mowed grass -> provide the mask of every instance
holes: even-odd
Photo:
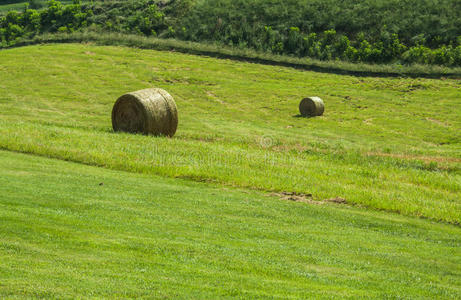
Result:
[[[117,171],[0,150],[0,298],[97,298],[101,297],[114,298],[260,298],[434,298],[455,299],[461,297],[461,229],[456,226],[381,212],[365,211],[361,209],[334,205],[315,205],[279,200],[260,192],[226,188],[204,183]]]
[[[19,48],[0,51],[0,148],[62,159],[119,170],[220,183],[229,186],[246,187],[267,191],[293,191],[313,194],[314,201],[342,197],[352,204],[460,224],[461,220],[461,81],[453,79],[437,80],[425,79],[357,77],[317,73],[282,67],[254,64],[175,53],[117,47],[100,47],[76,44],[60,44]],[[171,139],[112,133],[110,115],[113,103],[121,94],[148,87],[161,87],[170,92],[176,100],[181,117],[177,135]],[[298,118],[298,103],[304,96],[318,95],[325,100],[326,111],[324,116],[310,119]]]

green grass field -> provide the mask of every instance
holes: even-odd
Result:
[[[245,187],[268,191],[292,191],[312,194],[315,200],[342,197],[352,204],[454,223],[461,223],[461,157],[460,80],[407,79],[342,76],[174,53],[116,47],[102,47],[74,45],[55,45],[19,48],[2,51],[0,58],[1,90],[0,145],[2,149],[36,154],[120,170],[219,183],[229,186]],[[113,103],[123,93],[153,86],[164,88],[175,97],[180,113],[180,125],[176,136],[171,139],[112,133],[110,115]],[[297,108],[300,99],[309,95],[320,95],[327,104],[324,117],[310,119],[299,118]]]
[[[461,297],[461,116],[460,80],[362,77],[336,75],[163,51],[75,44],[52,44],[0,50],[0,291],[0,298],[139,298],[428,298],[453,299]],[[112,132],[110,116],[113,103],[121,94],[148,87],[165,88],[175,99],[180,113],[178,133],[172,139]],[[313,94],[325,99],[325,116],[308,119],[298,117],[298,101]],[[312,199],[305,203],[283,200],[272,192],[312,193]],[[344,197],[347,205],[333,204],[323,200]]]
[[[453,299],[461,297],[461,231],[459,227],[391,214],[334,205],[315,205],[282,201],[259,192],[225,188],[183,180],[115,171],[21,154],[0,151],[0,297],[4,298],[101,298],[281,298],[428,298]]]

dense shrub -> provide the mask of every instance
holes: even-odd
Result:
[[[200,42],[204,41],[242,48],[252,48],[260,51],[326,60],[339,59],[353,62],[384,63],[395,62],[461,66],[461,0],[366,0],[362,1],[348,0],[210,0],[162,0],[94,1],[82,3],[78,0],[68,5],[63,5],[57,0],[48,0],[45,9],[37,10],[26,7],[22,13],[10,12],[0,18],[0,39],[3,45],[15,43],[19,38],[46,32],[70,32],[91,26],[101,30],[187,40]],[[36,6],[38,1],[29,1]]]

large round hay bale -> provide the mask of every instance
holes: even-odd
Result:
[[[299,105],[299,109],[300,113],[303,117],[310,117],[321,116],[324,112],[324,104],[322,99],[318,97],[307,97],[302,100]]]
[[[176,131],[178,123],[178,117],[177,108],[174,100],[170,94],[163,89],[155,88],[150,88],[129,93],[122,96],[115,102],[112,112],[112,123],[114,131],[120,131],[134,133],[142,133],[148,135],[160,135],[172,137]]]

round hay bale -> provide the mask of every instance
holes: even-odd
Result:
[[[129,93],[122,96],[115,102],[112,112],[112,123],[114,131],[120,131],[134,133],[140,133],[148,135],[165,136],[172,137],[176,131],[178,123],[178,117],[177,108],[174,100],[170,94],[163,89],[155,88],[150,88]]]
[[[310,117],[321,116],[324,112],[324,103],[322,99],[318,97],[307,97],[302,100],[299,105],[299,109],[300,113],[303,117]]]

